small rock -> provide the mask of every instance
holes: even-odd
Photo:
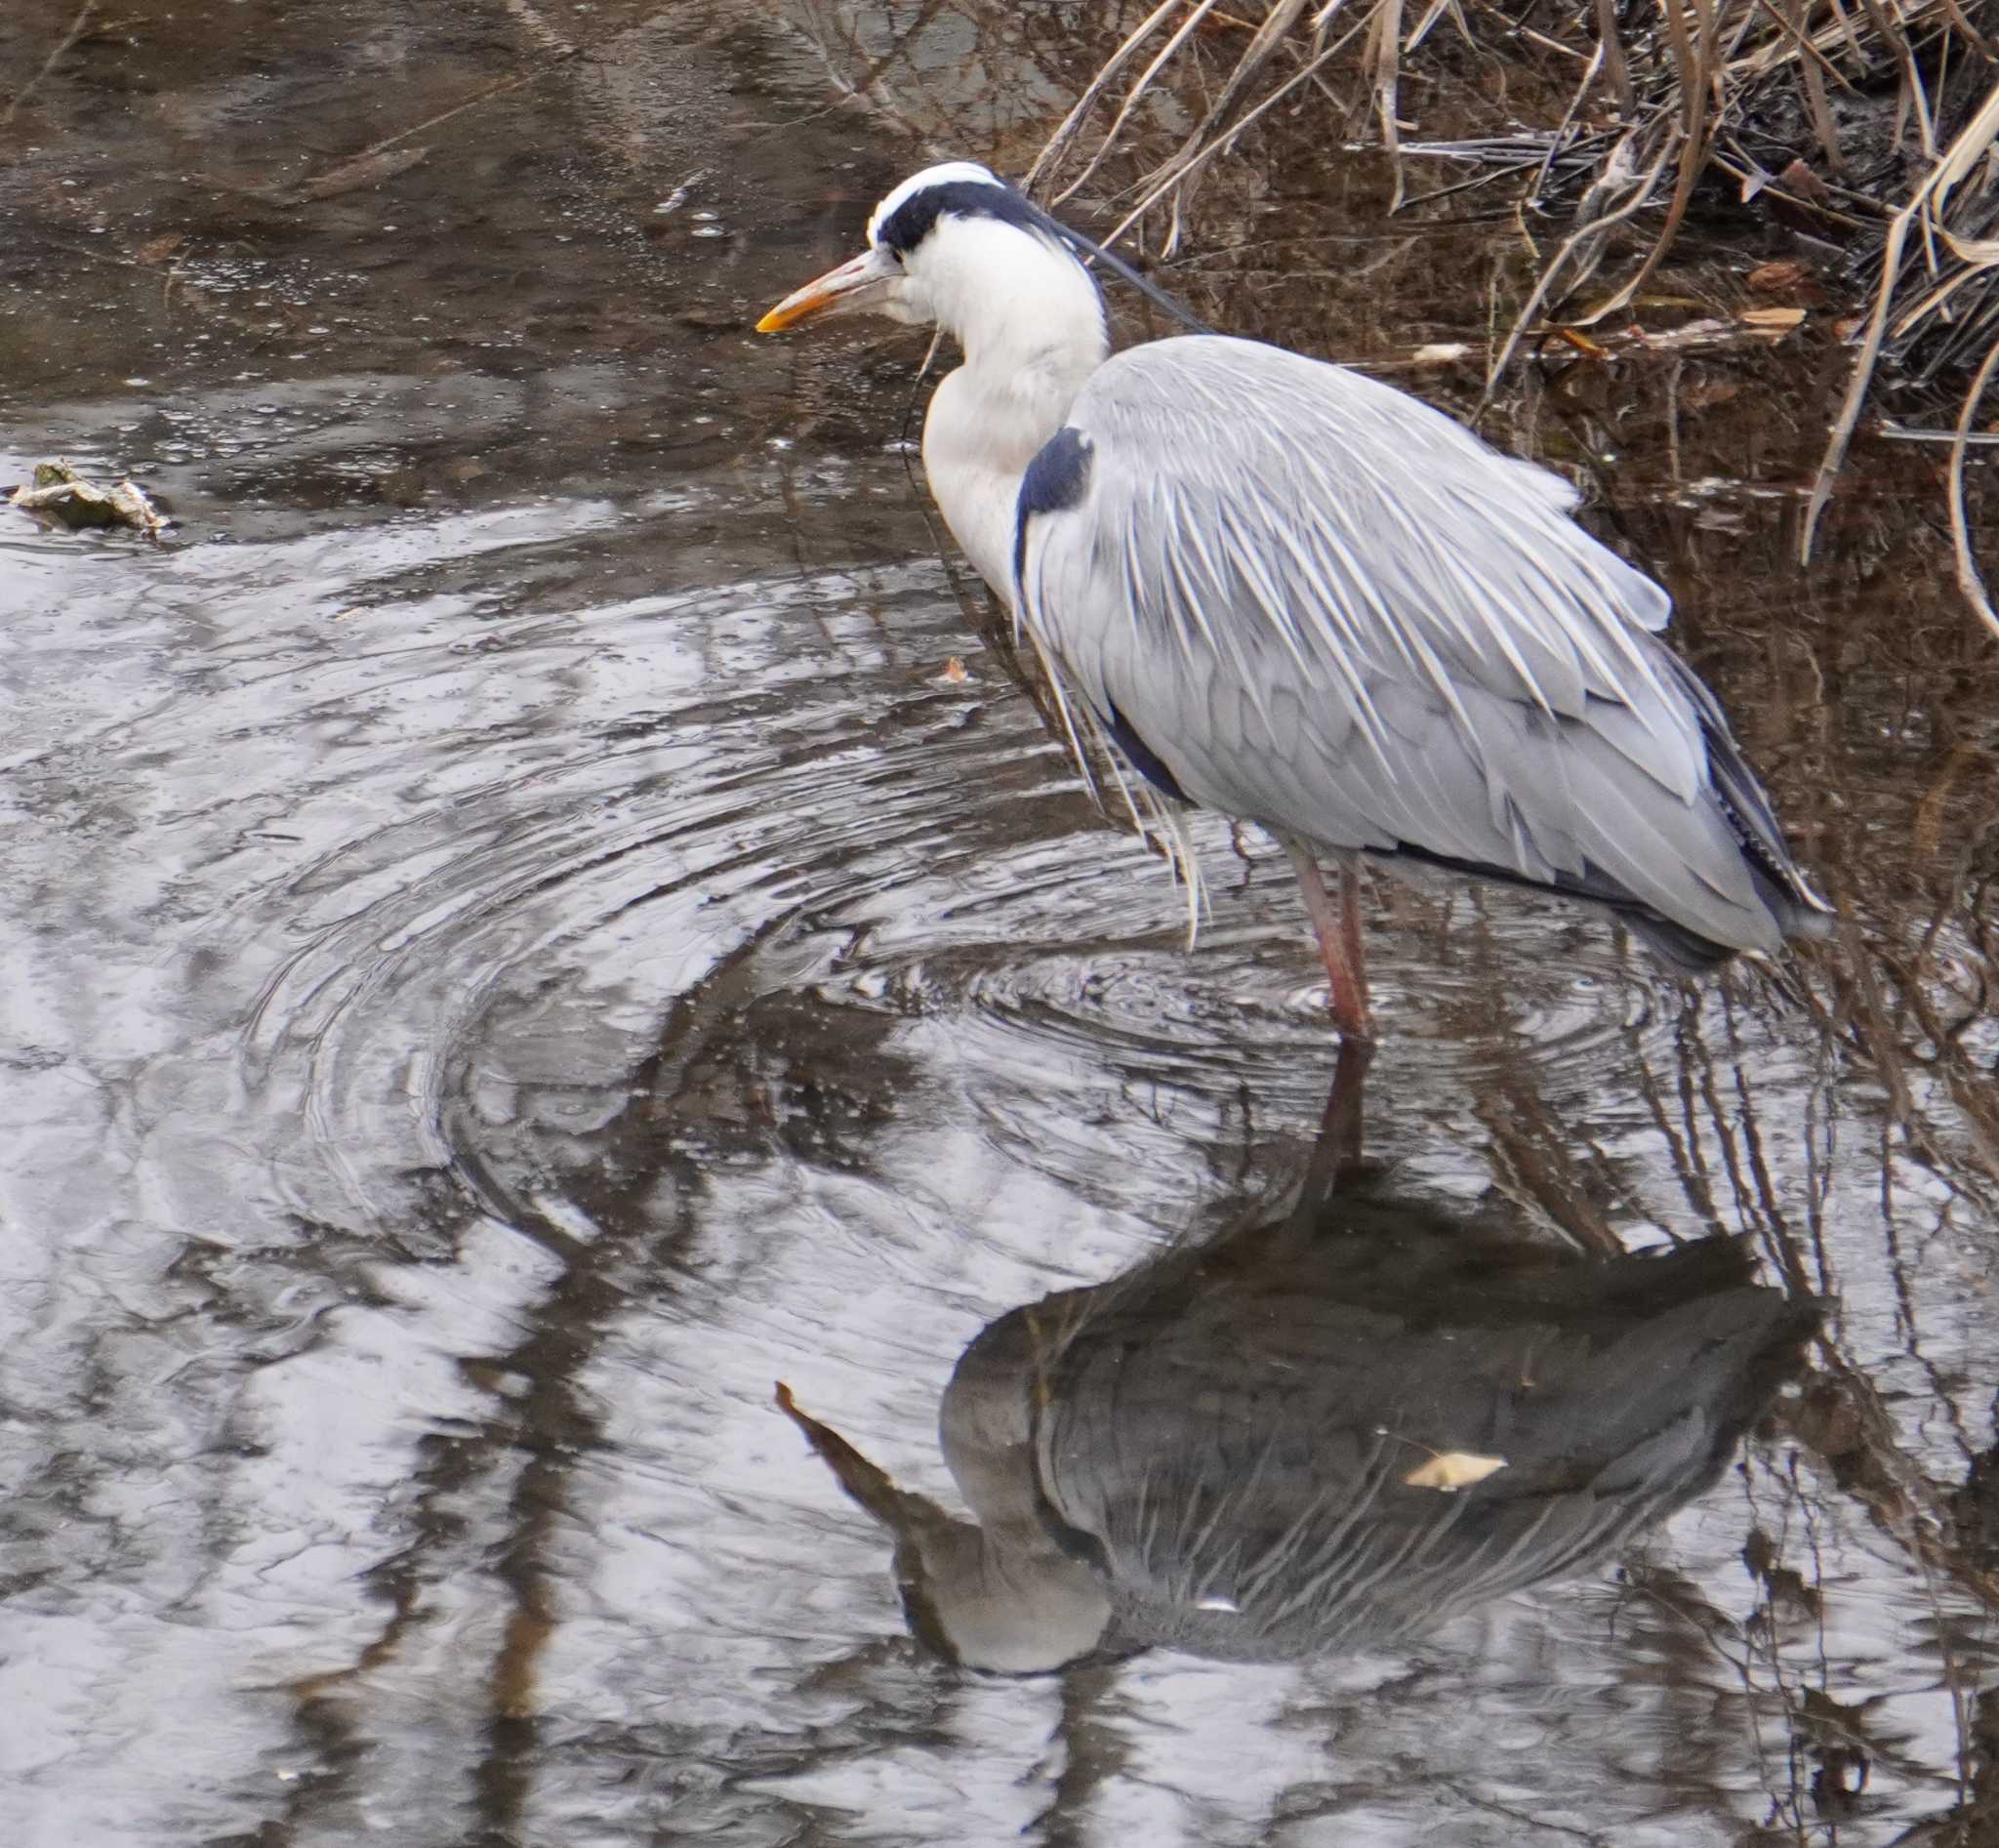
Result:
[[[120,480],[107,488],[85,479],[70,464],[58,460],[36,465],[31,484],[15,487],[8,504],[72,528],[121,526],[132,528],[156,541],[168,523],[142,489],[129,479]]]

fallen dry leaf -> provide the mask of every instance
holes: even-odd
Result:
[[[1555,337],[1591,357],[1601,358],[1607,355],[1607,349],[1575,328],[1564,326],[1554,329]]]
[[[968,679],[968,673],[961,659],[954,656],[949,658],[938,678],[949,683],[961,683]]]
[[[1409,1487],[1433,1489],[1448,1493],[1478,1483],[1507,1466],[1506,1458],[1464,1452],[1445,1452],[1436,1455],[1404,1477],[1405,1484]]]
[[[1695,411],[1726,403],[1738,396],[1742,388],[1738,381],[1721,378],[1693,380],[1682,387],[1680,400],[1685,408]]]
[[[1777,183],[1784,190],[1800,199],[1820,204],[1830,196],[1828,185],[1800,158],[1794,158],[1777,177]]]
[[[380,185],[409,170],[428,157],[428,148],[423,146],[405,146],[362,155],[326,171],[305,185],[304,197],[320,201],[332,199],[353,190]]]
[[[1795,296],[1798,290],[1811,284],[1814,278],[1809,266],[1795,258],[1764,263],[1748,272],[1744,282],[1751,292],[1767,296]]]
[[[184,232],[168,232],[154,237],[140,245],[134,254],[135,262],[150,267],[162,263],[180,249],[186,240]]]

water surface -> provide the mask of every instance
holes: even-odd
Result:
[[[758,343],[755,311],[843,253],[876,195],[932,152],[1023,162],[1109,29],[1065,8],[929,7],[248,5],[98,22],[43,72],[74,14],[33,6],[2,23],[0,479],[52,453],[141,479],[178,518],[168,545],[0,525],[6,619],[0,1160],[0,1812],[20,1843],[804,1842],[1658,1843],[1969,1841],[1991,1817],[1994,1387],[1993,671],[1953,595],[1924,458],[1874,446],[1813,576],[1787,564],[1796,487],[1839,366],[1827,334],[1785,350],[1533,372],[1493,433],[1589,473],[1603,529],[1654,568],[1850,930],[1809,967],[1683,989],[1599,922],[1513,895],[1380,893],[1367,1144],[1402,1201],[1582,1252],[1745,1234],[1768,1289],[1825,1298],[1825,1339],[1710,1487],[1571,1575],[1470,1603],[1434,1630],[1259,1664],[1158,1648],[1016,1679],[944,1663],[909,1635],[883,1536],[772,1402],[775,1380],[913,1493],[963,1510],[935,1433],[953,1368],[989,1323],[1268,1214],[1302,1170],[1332,1071],[1322,980],[1280,855],[1203,827],[1215,910],[1193,956],[1163,869],[1102,817],[971,623],[906,453],[919,339],[884,330]],[[1241,228],[1285,149],[1250,147],[1175,279],[1231,325],[1380,364],[1487,325],[1463,262],[1511,263],[1489,230],[1384,231],[1380,172],[1325,156],[1287,228],[1374,239],[1371,255],[1265,292]],[[1417,381],[1462,410],[1475,380]]]

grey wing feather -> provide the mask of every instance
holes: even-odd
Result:
[[[1635,908],[1710,947],[1770,949],[1823,909],[1794,869],[1760,790],[1740,760],[1711,695],[1655,637],[1671,615],[1665,593],[1572,523],[1573,492],[1553,474],[1496,453],[1442,412],[1366,377],[1253,342],[1193,336],[1152,343],[1110,359],[1080,393],[1069,421],[1089,461],[1075,500],[1040,514],[1023,504],[1015,591],[1018,611],[1106,720],[1122,719],[1193,801],[1331,848],[1415,853]]]

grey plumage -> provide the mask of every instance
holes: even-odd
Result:
[[[1572,522],[1573,490],[1544,470],[1499,455],[1448,416],[1367,377],[1258,343],[1200,335],[1158,341],[1110,357],[1082,386],[1054,442],[1088,452],[1079,487],[1060,508],[1021,503],[1016,547],[1015,608],[1107,725],[1127,729],[1190,800],[1329,849],[1428,861],[1596,900],[1626,912],[1670,959],[1693,966],[1820,927],[1825,909],[1804,883],[1710,693],[1656,637],[1671,613],[1666,594]]]
[[[1498,453],[1421,400],[1350,371],[1265,345],[1200,332],[1109,355],[1102,298],[1085,264],[1122,267],[978,164],[950,161],[903,181],[876,210],[866,252],[778,303],[759,329],[867,310],[950,330],[965,356],[933,392],[924,427],[923,461],[935,499],[966,554],[1034,638],[1080,758],[1084,704],[1137,770],[1165,794],[1265,825],[1283,838],[1299,875],[1343,1036],[1372,1037],[1358,914],[1325,894],[1315,849],[1550,889],[1617,909],[1670,961],[1690,969],[1826,929],[1830,913],[1802,879],[1712,696],[1657,637],[1671,611],[1666,594],[1573,523],[1574,493],[1550,472]],[[1168,844],[1187,844],[1169,810]]]

